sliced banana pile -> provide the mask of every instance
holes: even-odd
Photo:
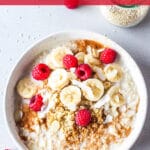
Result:
[[[71,50],[65,47],[57,47],[57,48],[52,50],[50,54],[46,57],[46,63],[50,68],[54,69],[59,68],[63,68],[63,57],[67,54],[73,54]]]
[[[34,84],[29,77],[26,77],[22,79],[18,82],[17,87],[17,91],[20,96],[27,99],[29,98],[33,98],[31,97],[34,96],[37,90],[37,85]]]
[[[108,92],[108,94],[110,98],[110,104],[113,106],[118,107],[124,104],[125,102],[125,100],[123,96],[120,91],[120,87],[118,86],[113,86],[113,88],[112,86]]]
[[[73,111],[76,110],[76,106],[80,103],[81,99],[81,92],[79,88],[75,86],[71,85],[69,86],[68,86],[63,89],[62,90],[60,93],[60,99],[63,104],[69,109]]]
[[[123,72],[120,66],[116,64],[109,64],[111,65],[107,65],[104,69],[105,74],[107,79],[112,82],[118,82],[122,79],[123,75]]]
[[[58,47],[52,50],[51,53],[46,56],[45,61],[52,71],[46,81],[46,85],[41,88],[47,88],[49,89],[38,91],[37,86],[34,82],[32,82],[30,78],[24,78],[20,80],[17,86],[17,90],[20,96],[24,98],[31,98],[38,92],[43,98],[43,103],[47,106],[46,113],[50,109],[55,106],[56,101],[59,99],[65,107],[73,111],[77,109],[77,107],[80,103],[82,98],[83,98],[92,103],[95,108],[99,108],[108,102],[113,106],[118,107],[124,104],[125,100],[123,96],[120,92],[120,87],[114,85],[121,80],[123,76],[123,72],[120,66],[114,63],[112,64],[103,64],[100,60],[100,54],[105,49],[96,50],[88,46],[86,48],[84,52],[79,52],[74,55],[79,60],[77,65],[82,64],[89,64],[93,72],[93,77],[90,78],[82,82],[78,77],[75,72],[76,68],[71,68],[68,70],[65,69],[63,65],[63,59],[66,54],[73,54],[72,50],[64,46],[61,47]],[[104,83],[109,83],[109,85],[105,85]]]
[[[91,98],[91,95],[85,90],[84,89],[83,94],[87,100],[88,99],[90,101],[97,101],[101,98],[104,93],[104,88],[103,84],[100,80],[96,79],[89,79],[85,81],[84,80],[84,84],[89,87],[91,88],[93,94]]]
[[[123,96],[120,91],[120,87],[116,85],[115,85],[111,87],[106,94],[93,105],[94,108],[100,108],[104,105],[109,102],[112,107],[113,105],[113,107],[116,111],[116,108],[122,106],[125,102],[125,100]]]
[[[72,80],[72,84],[73,84],[81,88],[83,95],[87,100],[92,101],[97,101],[101,98],[104,93],[104,87],[101,81],[97,79],[87,79],[86,81],[82,82],[80,82],[76,80]]]
[[[64,69],[57,69],[53,71],[48,79],[48,85],[52,90],[59,91],[65,86],[69,84],[69,80],[70,78],[68,72]]]

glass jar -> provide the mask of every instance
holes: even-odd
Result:
[[[144,19],[148,12],[149,8],[149,6],[137,5],[123,6],[115,5],[111,5],[109,6],[101,6],[101,10],[102,14],[105,18],[107,20],[111,23],[118,26],[123,27],[129,27],[134,26],[141,22]]]

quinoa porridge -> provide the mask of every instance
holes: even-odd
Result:
[[[16,100],[17,102],[14,116],[18,131],[20,137],[29,150],[99,150],[97,149],[105,150],[110,149],[111,145],[120,143],[129,136],[132,131],[135,117],[138,110],[139,98],[135,84],[126,65],[122,61],[119,53],[109,47],[92,40],[78,40],[74,41],[70,41],[49,51],[45,51],[38,56],[33,63],[31,69],[28,69],[27,73],[19,80],[16,86],[16,94],[17,92]]]

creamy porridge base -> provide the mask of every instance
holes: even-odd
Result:
[[[16,124],[19,130],[19,134],[21,138],[27,147],[31,150],[67,150],[79,150],[77,149],[86,150],[95,150],[99,149],[104,150],[110,149],[111,144],[116,144],[120,143],[129,136],[132,130],[138,109],[139,99],[135,83],[133,81],[129,71],[125,65],[125,63],[122,63],[121,58],[118,58],[115,63],[120,65],[123,71],[123,77],[121,81],[117,83],[114,83],[107,80],[102,81],[105,89],[104,96],[110,88],[115,85],[119,86],[125,100],[124,104],[118,107],[112,107],[109,102],[103,100],[103,103],[98,104],[100,108],[94,108],[96,102],[92,102],[87,100],[83,97],[77,109],[78,110],[82,108],[88,108],[92,113],[92,119],[90,123],[87,127],[80,127],[75,124],[75,117],[76,111],[71,111],[62,104],[59,97],[59,92],[55,91],[53,94],[53,103],[48,103],[49,107],[45,108],[43,106],[43,111],[37,112],[32,111],[29,107],[29,99],[24,99],[19,96],[18,99],[19,103],[16,109],[15,116]],[[103,50],[104,46],[98,43],[92,41],[84,40],[79,40],[77,41],[69,42],[63,46],[67,47],[73,51],[73,53],[82,52],[88,53],[87,50],[87,45],[93,49],[99,50]],[[47,80],[43,81],[36,81],[29,75],[32,81],[36,84],[38,93],[42,92],[44,97],[50,97],[48,90],[52,90],[47,86]],[[39,55],[34,64],[41,62],[45,62],[45,58],[49,52],[45,52]],[[76,80],[71,70],[69,73],[71,79]],[[106,66],[100,63],[99,66],[103,69]],[[96,74],[92,78],[98,78]],[[52,109],[47,109],[50,107]],[[44,89],[44,92],[41,91]]]

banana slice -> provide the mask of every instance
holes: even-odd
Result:
[[[71,50],[63,46],[64,47],[57,47],[57,48],[52,50],[52,51],[46,58],[46,64],[50,67],[54,69],[57,68],[63,68],[63,57],[67,54],[73,54]]]
[[[68,72],[64,69],[57,69],[53,71],[48,79],[48,86],[53,90],[60,90],[69,83],[69,76]]]
[[[93,95],[91,97],[91,94],[87,93],[87,90],[84,90],[83,93],[84,97],[90,101],[98,101],[102,96],[104,92],[104,87],[101,81],[97,79],[89,79],[83,82],[86,86],[90,87],[90,88],[92,91]]]
[[[119,86],[113,86],[113,88],[112,86],[108,92],[108,94],[110,98],[110,104],[113,106],[118,107],[124,104],[125,102],[125,100],[123,96],[120,92],[120,90]]]
[[[93,68],[94,73],[95,71],[96,73],[96,74],[100,80],[105,81],[106,79],[104,71],[99,67],[95,66]]]
[[[123,75],[123,72],[120,66],[116,64],[109,64],[111,65],[107,65],[104,69],[105,74],[107,79],[112,82],[118,82],[122,79]]]
[[[18,82],[17,87],[17,91],[20,96],[24,98],[31,98],[35,95],[37,90],[37,86],[33,83],[29,77],[26,77],[22,79]]]
[[[77,80],[72,80],[72,84],[75,85],[82,89],[82,91],[84,91],[85,93],[88,93],[89,97],[95,97],[93,96],[93,93],[90,87],[85,84],[84,83]],[[86,91],[86,92],[85,91]]]
[[[88,64],[92,67],[95,66],[99,66],[100,64],[100,60],[99,60],[95,58],[91,56],[93,55],[88,54],[86,55],[85,55],[84,59],[84,63]]]
[[[63,104],[69,109],[73,111],[75,110],[77,105],[80,103],[81,99],[81,92],[79,88],[75,86],[71,85],[67,87],[66,87],[61,91],[60,95],[60,99]]]
[[[80,52],[75,55],[75,56],[78,60],[78,64],[83,64],[84,63],[84,59],[85,53],[84,52]]]

